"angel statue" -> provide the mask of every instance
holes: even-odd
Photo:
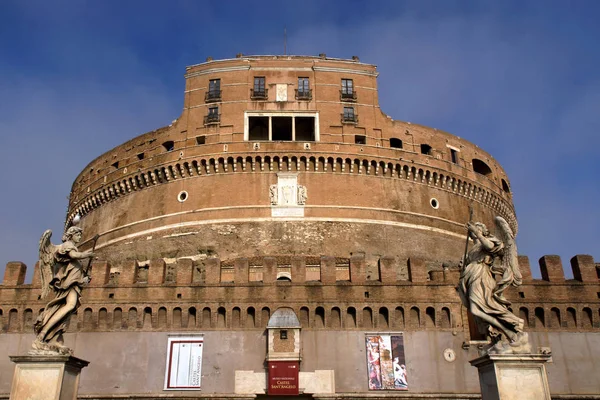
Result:
[[[494,219],[497,227],[497,236],[492,235],[482,222],[467,223],[468,235],[475,243],[465,256],[459,282],[458,291],[463,303],[476,319],[478,327],[482,330],[487,328],[487,333],[492,339],[492,345],[485,350],[490,354],[529,353],[531,349],[527,333],[523,332],[524,321],[512,313],[508,308],[510,302],[505,299],[503,292],[510,286],[520,286],[522,282],[522,276],[518,266],[517,251],[514,234],[506,220],[499,216]]]
[[[88,283],[90,279],[80,260],[93,258],[93,251],[78,252],[77,245],[82,239],[82,228],[72,226],[64,234],[62,238],[62,244],[56,246],[51,243],[50,239],[52,234],[51,230],[45,231],[40,239],[39,250],[39,262],[42,285],[42,293],[41,298],[47,297],[49,293],[53,291],[54,299],[49,302],[42,313],[38,316],[33,329],[37,335],[30,352],[34,354],[72,354],[72,350],[63,345],[63,336],[71,316],[79,308],[82,287]]]

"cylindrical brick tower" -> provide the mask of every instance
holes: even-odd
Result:
[[[489,154],[469,142],[442,131],[392,119],[379,109],[376,66],[352,60],[299,56],[241,56],[234,59],[208,61],[187,68],[184,108],[181,116],[170,125],[139,136],[96,158],[75,179],[70,199],[67,224],[79,213],[86,238],[100,234],[97,250],[110,262],[188,257],[206,253],[222,260],[269,255],[293,255],[346,257],[363,252],[367,260],[384,256],[398,259],[423,258],[431,266],[459,260],[464,247],[469,205],[474,208],[474,219],[490,224],[495,214],[505,217],[516,232],[517,225],[508,178],[500,165]]]

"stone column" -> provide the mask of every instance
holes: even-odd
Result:
[[[517,400],[524,399],[551,400],[545,364],[551,360],[551,354],[493,354],[482,356],[469,362],[474,366],[478,368],[482,400]]]
[[[77,400],[78,386],[81,369],[87,366],[89,362],[72,356],[62,355],[27,355],[23,356],[9,356],[16,365],[10,395],[10,400]]]

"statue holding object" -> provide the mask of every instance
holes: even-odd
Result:
[[[72,355],[72,350],[64,345],[63,335],[68,325],[71,315],[75,313],[79,307],[82,288],[91,281],[88,272],[91,260],[94,255],[93,250],[81,252],[76,248],[82,237],[82,228],[72,226],[64,234],[60,245],[53,245],[50,240],[52,234],[51,230],[45,231],[40,240],[39,251],[39,264],[42,287],[42,299],[52,292],[54,299],[49,302],[34,324],[34,330],[37,335],[29,354],[57,354]],[[89,259],[85,270],[82,264],[84,259]],[[98,237],[94,237],[94,246]]]
[[[512,313],[507,307],[511,304],[504,296],[504,291],[510,286],[520,286],[522,282],[522,276],[518,266],[517,251],[514,235],[507,221],[498,215],[495,219],[497,230],[497,236],[492,235],[484,224],[480,222],[467,222],[468,235],[475,242],[464,258],[459,282],[458,291],[463,303],[475,318],[480,331],[487,333],[492,338],[492,344],[484,350],[489,354],[511,354],[530,353],[531,349],[527,333],[523,332],[524,321]]]

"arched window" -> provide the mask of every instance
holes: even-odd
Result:
[[[249,328],[254,328],[256,323],[256,312],[254,307],[248,307],[247,311],[246,322],[246,327]]]
[[[472,163],[474,172],[484,175],[489,175],[493,172],[492,171],[488,165],[483,161],[478,159],[472,159]]]
[[[162,145],[167,152],[174,150],[174,142],[172,141],[167,141],[162,144]]]
[[[323,307],[317,307],[315,311],[315,328],[324,328],[325,326],[325,312]]]
[[[239,307],[234,307],[232,311],[232,328],[239,328],[240,326],[241,311]]]
[[[577,326],[577,320],[576,311],[574,308],[570,307],[568,308],[567,309],[567,313],[566,317],[567,321],[567,327],[570,328],[576,328]]]
[[[172,327],[176,329],[179,329],[183,327],[182,324],[182,312],[181,308],[177,307],[173,309],[172,322]]]
[[[197,322],[197,311],[195,307],[190,307],[188,310],[187,327],[189,328],[193,328],[196,326]]]
[[[397,148],[401,149],[403,148],[403,144],[401,139],[395,138],[390,138],[390,147],[393,148]]]
[[[207,307],[205,307],[202,312],[202,327],[205,328],[210,328],[212,327],[211,314],[211,309]]]
[[[510,189],[508,183],[503,179],[501,179],[502,187],[502,188],[506,193],[510,193]]]
[[[441,328],[450,328],[452,327],[451,314],[449,308],[445,307],[442,308],[441,317]]]
[[[148,330],[152,329],[152,310],[150,307],[146,307],[144,310],[142,326],[144,327],[142,328]]]
[[[129,309],[127,325],[129,329],[136,329],[137,327],[137,309],[133,307]]]
[[[561,328],[561,318],[560,311],[558,308],[554,307],[551,310],[551,315],[550,326],[553,328]]]
[[[306,307],[301,307],[300,310],[299,317],[300,323],[303,328],[308,328],[309,326],[309,309]]]

